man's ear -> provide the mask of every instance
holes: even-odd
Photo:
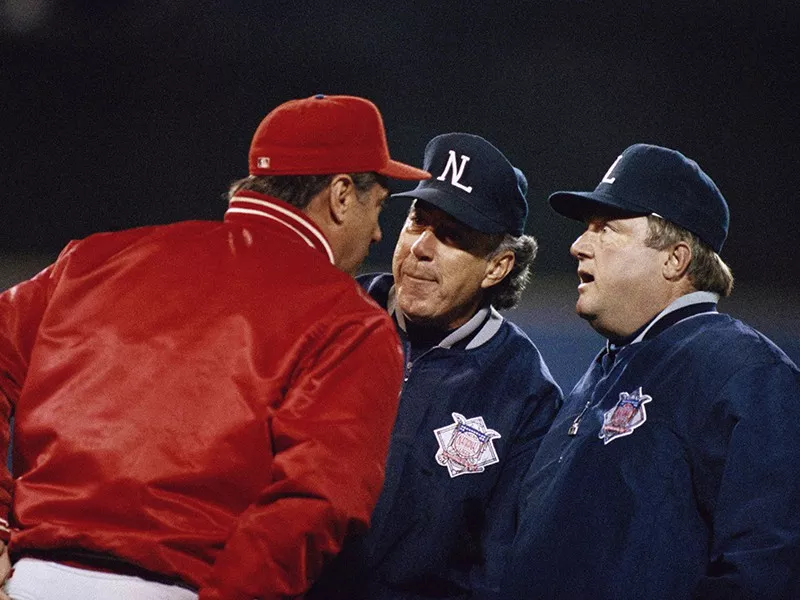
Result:
[[[348,174],[335,174],[327,190],[328,194],[327,200],[329,213],[334,223],[340,224],[344,221],[346,213],[351,205],[352,201],[356,198],[354,182]]]
[[[686,274],[692,259],[692,252],[690,247],[686,242],[682,241],[669,248],[667,256],[663,266],[662,272],[665,278],[670,281],[677,281]]]
[[[511,271],[515,263],[515,257],[513,251],[507,250],[492,257],[488,262],[484,277],[481,283],[481,288],[485,289],[493,286],[501,282]]]

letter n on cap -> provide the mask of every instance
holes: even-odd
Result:
[[[456,166],[456,156],[455,151],[449,149],[449,156],[444,170],[440,176],[437,179],[444,182],[448,171],[452,170],[451,179],[451,184],[463,190],[468,193],[471,193],[473,186],[463,186],[459,181],[461,178],[466,164],[471,158],[465,155],[461,155],[461,162],[460,166]]]

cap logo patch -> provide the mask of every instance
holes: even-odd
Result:
[[[450,183],[454,186],[470,194],[473,188],[474,187],[462,185],[460,182],[466,164],[471,158],[465,155],[461,155],[461,161],[460,166],[457,166],[456,154],[454,150],[449,150],[448,160],[442,173],[437,179],[444,182],[449,171],[452,171]]]
[[[609,177],[614,169],[622,158],[622,155],[617,157],[617,158],[607,171],[602,180],[602,183],[614,184],[616,177]]]
[[[269,157],[265,157],[261,156],[263,157],[258,157],[257,162],[258,169],[259,168],[265,169],[270,168],[270,159]]]
[[[647,417],[644,405],[648,402],[652,401],[652,397],[643,393],[641,387],[630,394],[626,392],[620,393],[619,399],[615,406],[604,413],[603,423],[599,436],[606,444],[617,438],[629,435],[646,421]]]
[[[492,440],[501,437],[498,432],[487,428],[481,415],[467,420],[463,415],[453,412],[452,416],[454,420],[453,424],[434,430],[439,446],[435,458],[438,464],[447,467],[451,479],[464,474],[471,474],[483,472],[486,466],[499,462]]]

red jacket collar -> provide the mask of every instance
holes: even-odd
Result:
[[[327,239],[320,229],[306,214],[295,207],[279,199],[247,190],[241,190],[230,200],[228,209],[225,214],[225,221],[239,221],[239,215],[262,217],[271,221],[279,223],[289,229],[308,245],[326,254],[332,264],[335,264],[333,252]]]

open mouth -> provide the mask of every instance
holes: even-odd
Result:
[[[578,276],[580,280],[581,284],[585,284],[590,283],[594,281],[594,276],[591,274],[587,272],[583,271],[578,271]]]

